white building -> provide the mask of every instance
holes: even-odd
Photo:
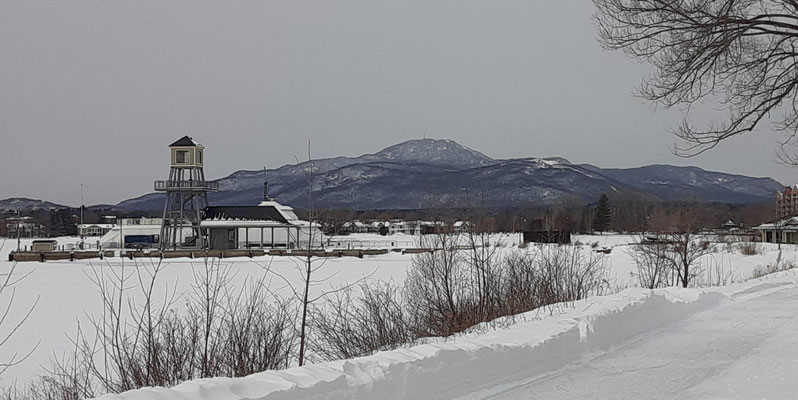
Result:
[[[102,248],[111,249],[121,248],[126,242],[129,246],[133,242],[141,244],[145,241],[159,243],[159,238],[162,218],[146,218],[142,217],[137,219],[123,219],[120,221],[121,225],[116,224],[106,233],[100,238],[99,243]],[[186,234],[190,234],[189,230]]]
[[[318,224],[300,220],[291,207],[283,205],[271,200],[261,202],[258,206],[212,206],[205,208],[204,217],[200,225],[203,230],[207,230],[209,238],[209,248],[216,250],[237,249],[271,249],[275,248],[294,249],[321,248],[323,241],[323,234]]]
[[[798,217],[790,217],[763,224],[762,224],[751,229],[760,232],[762,242],[779,243],[798,244]]]
[[[115,227],[115,224],[78,224],[78,234],[81,236],[89,236],[93,237],[96,236],[100,237],[106,234]]]

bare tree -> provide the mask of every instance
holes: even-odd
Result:
[[[669,235],[671,243],[664,254],[665,259],[669,264],[676,275],[677,283],[685,288],[701,273],[700,259],[705,256],[714,252],[714,245],[709,242],[698,237],[689,231],[682,233]]]
[[[0,328],[2,331],[0,334],[0,348],[7,348],[9,342],[16,333],[29,318],[37,305],[40,297],[38,296],[33,304],[25,311],[23,315],[15,320],[12,317],[12,311],[16,305],[16,290],[15,285],[31,273],[16,275],[17,263],[13,262],[4,277],[0,278]],[[31,348],[14,352],[7,360],[0,361],[0,376],[9,368],[19,364],[29,357],[38,345],[38,343]]]
[[[660,287],[669,286],[668,277],[673,265],[668,262],[667,255],[670,245],[663,236],[657,235],[647,239],[648,243],[641,243],[632,245],[627,251],[637,267],[637,272],[634,274],[641,286],[646,288],[653,289]]]
[[[422,235],[420,242],[421,247],[434,249],[433,252],[420,254],[414,257],[405,284],[410,306],[414,311],[419,323],[426,331],[422,336],[447,336],[460,331],[478,322],[468,310],[474,302],[468,291],[473,287],[471,280],[476,274],[471,273],[463,251],[457,249],[457,239],[455,235],[442,232],[435,234]]]
[[[683,0],[593,0],[598,10],[595,17],[601,43],[608,49],[617,49],[654,66],[656,71],[644,81],[639,91],[641,96],[665,107],[687,105],[687,113],[682,124],[675,129],[675,134],[685,142],[676,148],[676,154],[692,156],[713,148],[725,139],[750,131],[772,116],[776,118],[775,127],[788,133],[782,147],[795,141],[798,131],[798,110],[796,106],[798,54],[798,2],[794,0]],[[690,106],[704,101],[714,102],[722,106],[726,114],[723,121],[702,127],[690,122]],[[783,160],[796,164],[795,153],[785,151]]]
[[[323,285],[331,279],[333,274],[318,279],[317,274],[326,263],[327,259],[314,256],[314,251],[323,250],[323,240],[317,235],[321,235],[319,227],[320,214],[315,206],[313,196],[315,176],[314,164],[311,152],[311,144],[309,140],[304,172],[307,186],[307,207],[306,214],[309,222],[307,248],[299,252],[300,256],[296,257],[296,264],[301,276],[302,287],[300,291],[295,290],[289,280],[279,274],[276,275],[284,280],[292,291],[300,304],[301,312],[299,335],[298,366],[305,365],[307,350],[310,310],[313,304],[329,295],[349,289],[369,277],[365,277],[336,289],[323,290],[318,294],[311,295],[311,289]],[[315,245],[317,238],[321,245]]]

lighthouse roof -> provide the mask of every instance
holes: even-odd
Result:
[[[201,146],[192,139],[192,138],[187,135],[186,135],[170,145],[169,147],[199,147]]]

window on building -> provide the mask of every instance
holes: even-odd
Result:
[[[196,164],[202,164],[203,161],[202,160],[203,157],[202,150],[197,150],[196,153]]]
[[[186,150],[178,150],[177,152],[176,150],[175,160],[176,164],[187,164],[188,162],[188,151]]]

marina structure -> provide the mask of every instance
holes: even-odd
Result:
[[[209,192],[214,192],[219,190],[218,182],[205,180],[204,171],[204,147],[196,142],[189,136],[184,136],[169,146],[171,158],[169,179],[155,181],[153,189],[166,193],[166,197],[160,233],[160,249],[201,249],[207,247],[200,228],[202,217],[201,212],[208,204],[207,196]]]

